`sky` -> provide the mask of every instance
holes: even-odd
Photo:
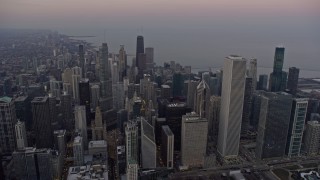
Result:
[[[52,29],[68,35],[85,35],[96,36],[86,40],[98,46],[103,42],[107,42],[111,52],[119,52],[120,45],[124,45],[128,53],[135,54],[136,35],[143,35],[145,40],[145,46],[151,46],[155,48],[155,60],[159,65],[167,61],[174,60],[182,64],[200,68],[221,67],[223,62],[223,58],[231,54],[236,54],[248,58],[254,57],[258,59],[258,67],[272,67],[275,46],[281,44],[286,47],[285,60],[284,64],[286,68],[296,66],[302,69],[318,70],[309,75],[301,72],[302,76],[320,76],[320,0],[0,0],[0,28]]]

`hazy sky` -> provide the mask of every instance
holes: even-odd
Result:
[[[120,27],[142,27],[174,26],[181,24],[187,26],[194,22],[204,26],[212,21],[224,21],[229,20],[235,23],[242,21],[248,22],[261,21],[269,22],[277,18],[284,18],[289,20],[314,21],[319,20],[320,14],[320,0],[0,0],[0,21],[1,27],[38,28],[63,28],[86,27],[90,26],[101,27],[111,26],[115,28]]]
[[[108,42],[110,52],[118,52],[120,45],[125,45],[127,52],[134,54],[137,34],[142,34],[145,38],[145,45],[155,47],[155,62],[160,64],[166,61],[174,60],[183,64],[201,68],[218,67],[222,65],[223,58],[230,54],[237,54],[247,58],[257,57],[259,66],[272,67],[275,45],[284,44],[286,48],[285,59],[285,67],[297,66],[303,69],[313,69],[318,71],[310,76],[320,76],[320,21],[320,0],[0,0],[0,28],[43,28],[57,30],[62,33],[70,35],[91,35],[96,36],[87,40],[99,46],[103,41]],[[310,75],[301,73],[303,77]]]

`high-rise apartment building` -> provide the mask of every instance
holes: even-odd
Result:
[[[161,142],[161,156],[164,163],[167,168],[172,169],[174,164],[173,162],[174,152],[174,135],[171,130],[169,126],[165,125],[163,127],[162,125],[162,130],[161,137],[162,141]]]
[[[284,156],[285,152],[291,113],[292,103],[292,95],[282,92],[276,92],[278,93],[270,92],[262,92],[261,98],[259,123],[258,127],[256,153],[256,157],[260,159],[275,158]]]
[[[221,97],[221,105],[219,125],[218,146],[217,150],[221,157],[231,156],[238,156],[240,137],[242,116],[244,96],[245,86],[246,61],[243,57],[232,55],[225,58],[223,70],[222,94]]]
[[[9,154],[13,152],[15,148],[15,137],[14,126],[17,122],[15,108],[13,99],[9,97],[4,97],[0,98],[0,137],[1,135],[0,142],[0,146],[3,154]]]
[[[286,153],[289,157],[298,156],[300,155],[302,140],[306,116],[308,104],[308,99],[301,98],[297,98],[293,100],[292,105],[290,121],[288,134],[286,146]]]
[[[319,153],[320,145],[320,122],[318,121],[308,121],[306,125],[306,131],[304,139],[304,151],[305,151],[307,155],[312,156],[316,155]]]
[[[36,147],[39,148],[51,148],[53,145],[53,132],[51,124],[50,109],[49,97],[45,96],[46,97],[37,97],[33,99],[31,103],[32,105],[33,122],[34,128],[34,132],[36,135],[35,140],[36,138]]]
[[[191,167],[196,166],[203,166],[204,164],[204,160],[206,153],[207,145],[208,123],[207,119],[203,118],[202,118],[197,114],[193,112],[182,116],[181,139],[181,162],[183,166],[187,166]]]
[[[276,46],[274,60],[273,71],[270,75],[269,84],[269,90],[273,92],[276,92],[283,91],[286,89],[287,81],[287,73],[282,70],[283,68],[284,58],[285,48],[281,46],[277,47]]]
[[[17,149],[25,149],[23,148],[28,147],[27,141],[27,137],[26,132],[25,123],[20,121],[18,121],[15,125],[15,134],[17,145]]]
[[[298,68],[294,67],[290,67],[289,70],[288,80],[287,84],[287,88],[291,94],[295,95],[297,92],[298,85],[299,73],[300,70]]]

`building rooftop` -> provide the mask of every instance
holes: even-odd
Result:
[[[1,97],[0,100],[0,104],[1,102],[4,103],[10,103],[12,100],[12,98],[5,96],[6,97]]]
[[[15,98],[14,102],[15,100],[15,102],[24,101],[29,97],[27,96],[17,96],[19,97]]]
[[[162,128],[163,130],[167,136],[172,136],[173,134],[169,126],[167,125],[166,125],[162,126]]]
[[[106,165],[89,165],[85,166],[80,166],[70,167],[68,171],[68,175],[67,180],[104,180],[108,180],[108,173]]]
[[[230,56],[226,57],[227,59],[234,60],[242,60],[244,59],[240,56],[236,55],[228,55]]]
[[[90,141],[89,144],[89,148],[106,148],[107,146],[107,142],[104,140],[100,140],[96,141]]]
[[[46,102],[48,98],[49,97],[46,96],[42,97],[35,97],[32,101],[32,103],[39,103]]]
[[[183,102],[180,102],[176,103],[170,103],[166,106],[169,107],[185,107],[186,105],[187,104]]]

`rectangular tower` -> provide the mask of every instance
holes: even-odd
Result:
[[[171,130],[169,126],[168,125],[164,125],[163,127],[162,125],[162,132],[161,136],[162,140],[161,146],[162,160],[163,160],[166,167],[171,169],[173,168],[173,164],[174,148],[174,135]]]
[[[294,67],[290,67],[289,70],[288,80],[287,85],[287,89],[289,89],[290,93],[294,95],[297,93],[298,83],[299,76],[299,72],[300,70],[298,68]]]
[[[244,96],[245,86],[246,60],[240,56],[232,55],[225,58],[223,70],[222,94],[221,97],[221,107],[219,124],[218,147],[218,152],[222,157],[231,156],[236,156],[238,155],[240,136],[242,116]]]

